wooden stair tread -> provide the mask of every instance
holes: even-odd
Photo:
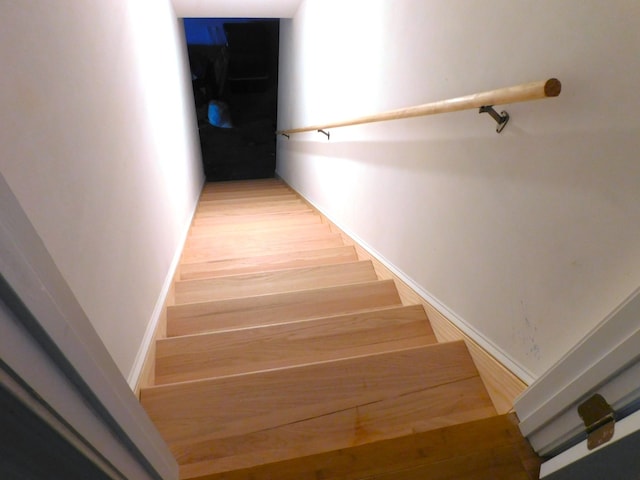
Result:
[[[353,262],[357,260],[357,255],[353,246],[343,246],[316,250],[286,252],[278,254],[235,258],[224,260],[187,264],[182,265],[180,272],[180,280],[189,280],[205,278],[211,278],[230,275],[280,270],[317,265],[324,265]]]
[[[203,191],[222,191],[242,189],[253,191],[260,190],[264,188],[270,188],[273,186],[285,187],[285,183],[281,180],[273,177],[269,178],[246,180],[236,180],[220,182],[207,182],[203,187]]]
[[[338,315],[364,310],[401,304],[400,297],[392,280],[384,280],[350,285],[258,296],[249,298],[225,300],[192,304],[169,306],[167,310],[167,336],[185,335],[234,328],[281,323],[292,320],[299,320]]]
[[[330,227],[326,224],[318,223],[297,224],[293,223],[275,224],[270,222],[256,228],[250,228],[249,224],[240,229],[225,229],[205,228],[190,232],[186,245],[191,245],[198,241],[204,241],[216,243],[246,236],[253,237],[265,237],[283,235],[289,233],[293,235],[306,234],[303,236],[310,236],[311,233],[315,234],[332,233]]]
[[[307,207],[306,209],[302,209],[256,213],[246,213],[234,215],[205,216],[199,217],[194,217],[192,225],[197,227],[200,226],[210,226],[248,224],[257,222],[284,221],[291,219],[295,220],[301,216],[316,215],[314,211]]]
[[[236,202],[232,203],[206,202],[199,202],[195,212],[195,216],[199,217],[223,215],[243,215],[259,213],[270,213],[273,211],[289,211],[301,209],[305,210],[308,208],[306,204],[296,196],[283,200],[280,199],[276,200],[269,199],[258,202]]]
[[[341,235],[337,234],[326,234],[309,239],[293,240],[281,239],[271,242],[265,242],[261,244],[250,242],[246,245],[239,245],[216,246],[197,248],[191,248],[187,249],[183,252],[182,263],[197,263],[205,261],[229,259],[243,256],[247,256],[285,253],[289,251],[299,251],[338,247],[344,245]]]
[[[257,231],[253,232],[241,231],[235,231],[219,232],[212,235],[201,235],[191,236],[187,241],[184,247],[186,251],[197,248],[204,249],[209,248],[214,249],[224,247],[230,247],[236,245],[243,247],[250,245],[255,246],[272,243],[292,243],[295,241],[306,240],[334,235],[326,224],[314,224],[301,226],[296,225]]]
[[[299,321],[213,333],[169,338],[158,341],[156,353],[156,384],[176,382],[277,368],[290,365],[332,360],[347,356],[357,356],[435,343],[436,339],[421,305],[396,307],[347,315]]]
[[[377,354],[302,365],[271,370],[149,387],[141,390],[141,401],[163,436],[170,444],[182,442],[193,443],[195,439],[208,440],[246,434],[300,421],[309,418],[316,418],[357,407],[361,408],[390,399],[398,400],[411,394],[477,377],[477,371],[462,341],[411,348]]]
[[[229,197],[221,196],[217,198],[214,196],[209,196],[206,198],[201,198],[198,207],[211,207],[218,206],[222,207],[230,205],[241,205],[254,203],[273,202],[299,200],[301,197],[290,191],[280,191],[282,192],[269,193],[259,196],[247,197],[246,195]]]
[[[534,480],[518,472],[518,468],[528,459],[519,452],[526,446],[517,428],[517,419],[512,415],[501,415],[443,428],[365,444],[258,466],[197,477],[203,480],[355,480],[363,479],[380,480],[405,474],[405,478],[438,480],[466,478],[473,479],[492,479]],[[182,468],[181,478],[188,478],[188,471],[195,471],[194,464]],[[508,474],[502,475],[507,466],[511,467]],[[472,471],[475,476],[462,477]],[[426,472],[419,470],[429,468]]]
[[[219,233],[223,234],[229,232],[245,232],[252,233],[263,230],[315,224],[321,224],[322,220],[320,216],[313,212],[294,212],[286,215],[269,215],[255,216],[244,221],[240,222],[220,223],[215,218],[209,224],[206,219],[202,220],[198,223],[194,222],[189,231],[189,237],[206,236],[214,236]]]
[[[142,392],[142,402],[181,464],[215,460],[215,468],[233,469],[250,466],[253,461],[274,461],[408,434],[495,415],[495,411],[463,342],[452,342],[293,367],[204,380],[151,387]]]
[[[204,474],[235,470],[354,446],[403,436],[422,431],[428,431],[494,416],[495,410],[484,392],[481,380],[477,376],[395,398],[372,403],[366,406],[340,410],[332,413],[232,437],[216,438],[198,441],[169,444],[180,465],[183,478],[199,477]],[[400,416],[388,415],[398,409],[403,409],[404,415]]]
[[[348,263],[331,265],[324,265],[229,276],[209,279],[179,281],[175,283],[175,305],[181,304],[202,302],[286,292],[373,281],[377,279],[375,271],[370,261],[360,261]]]
[[[203,187],[203,193],[212,193],[234,191],[245,191],[250,193],[258,191],[267,190],[273,188],[288,188],[281,180],[273,178],[265,178],[267,179],[244,180],[239,180],[220,182],[212,182],[206,183]]]

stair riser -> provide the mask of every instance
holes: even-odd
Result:
[[[211,251],[224,251],[232,255],[238,255],[233,251],[234,247],[239,252],[250,250],[260,252],[260,246],[286,244],[290,245],[300,242],[305,242],[326,239],[333,239],[337,238],[335,233],[331,233],[328,227],[320,225],[314,225],[309,231],[305,231],[298,228],[284,229],[281,231],[272,231],[251,236],[239,234],[220,235],[216,237],[206,238],[194,238],[185,244],[183,257],[187,258],[204,254]]]
[[[336,360],[347,356],[374,354],[392,350],[437,343],[421,306],[410,306],[336,317],[210,334],[165,339],[157,343],[156,384],[184,381],[264,370],[320,361]]]
[[[462,341],[448,344],[439,344],[407,350],[270,371],[147,388],[140,393],[142,403],[167,442],[172,443],[200,438],[212,439],[236,436],[329,415],[335,412],[377,404],[392,399],[396,402],[410,402],[410,396],[443,385],[451,385],[477,376],[477,371]],[[460,415],[459,406],[450,397],[446,403],[455,415]],[[430,418],[418,417],[413,421],[426,422]],[[403,411],[400,407],[394,415]]]
[[[195,214],[194,220],[213,218],[223,218],[228,217],[280,213],[285,212],[308,211],[309,207],[304,203],[300,201],[288,201],[284,202],[276,202],[272,204],[268,203],[259,205],[236,206],[232,208],[216,208],[198,209]]]
[[[516,465],[520,465],[520,456],[513,450],[517,447],[519,434],[514,418],[503,415],[391,439],[379,441],[285,461],[208,476],[205,480],[347,480],[378,479],[389,473],[397,474],[423,467],[431,467],[430,473],[412,478],[434,479],[435,466],[447,464],[453,467],[446,479],[458,479],[459,467],[467,464],[469,453],[475,451],[485,456],[489,465],[486,469],[491,472],[491,460],[497,450],[512,449],[511,462]],[[476,479],[521,479],[517,476],[495,476],[485,474],[481,468],[475,470]],[[181,470],[182,478],[189,478],[188,471],[194,473],[198,465],[187,465]]]
[[[185,251],[182,258],[182,263],[194,263],[237,258],[270,254],[272,255],[295,251],[304,251],[345,246],[339,234],[332,234],[308,240],[290,241],[284,241],[281,243],[265,243],[261,245],[250,245],[246,247],[227,247],[195,248]]]
[[[208,216],[194,218],[192,226],[211,226],[241,224],[250,224],[254,222],[268,221],[272,220],[277,222],[302,216],[314,215],[313,209],[303,209],[291,211],[280,211],[267,213],[234,215]]]
[[[298,457],[318,454],[399,437],[423,431],[438,430],[449,426],[488,418],[496,414],[486,394],[482,393],[482,383],[478,376],[401,397],[392,398],[361,407],[337,411],[321,417],[313,417],[300,421],[242,435],[201,441],[170,444],[171,450],[181,465],[181,473],[188,477],[234,470],[248,466],[283,461]]]
[[[265,202],[295,201],[300,199],[296,194],[289,192],[288,193],[283,191],[273,194],[268,194],[261,196],[248,197],[244,195],[239,197],[231,198],[227,197],[217,198],[210,196],[206,199],[201,198],[198,207],[206,208],[208,207],[223,208],[228,206],[254,204],[261,204]]]
[[[200,202],[197,207],[195,213],[195,218],[210,217],[228,215],[242,215],[266,213],[272,213],[272,212],[304,210],[305,203],[293,196],[293,199],[285,200],[264,200],[258,204],[249,202],[245,203],[240,202],[234,203],[220,204],[216,202]]]
[[[378,281],[343,287],[336,287],[248,298],[179,306],[172,306],[168,308],[167,336],[176,336],[193,334],[259,325],[267,325],[289,321],[339,315],[370,309],[401,305],[399,296],[393,281]]]
[[[296,252],[287,252],[282,254],[243,258],[193,264],[182,265],[180,271],[180,280],[190,280],[220,277],[224,276],[282,270],[313,266],[339,264],[353,262],[358,260],[354,247],[347,246],[327,249]]]
[[[377,276],[370,261],[363,261],[346,264],[330,265],[244,275],[241,275],[211,279],[175,282],[175,304],[193,303],[279,293],[367,282],[376,280]]]
[[[311,212],[294,213],[286,215],[278,215],[256,216],[245,222],[237,222],[221,223],[216,219],[204,219],[192,225],[189,234],[189,238],[195,238],[201,236],[215,237],[218,234],[247,232],[247,234],[254,235],[263,231],[267,231],[280,228],[290,228],[298,226],[322,224],[321,217]]]
[[[291,193],[293,191],[281,182],[273,179],[265,179],[257,181],[242,182],[207,183],[202,190],[201,200],[204,197],[219,197],[229,195],[238,195],[243,197],[260,196],[274,192],[282,193],[283,192]]]
[[[247,232],[231,232],[221,233],[211,236],[199,236],[191,237],[185,244],[185,252],[195,249],[232,248],[236,246],[239,248],[246,248],[247,246],[258,247],[263,244],[286,243],[293,243],[299,241],[305,241],[334,235],[326,225],[320,224],[300,227],[298,226],[293,227],[253,233]]]

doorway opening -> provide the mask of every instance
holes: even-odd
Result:
[[[241,180],[274,177],[275,168],[277,109],[279,32],[279,19],[184,18],[184,22],[204,169],[207,181]]]

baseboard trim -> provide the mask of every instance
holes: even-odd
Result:
[[[433,329],[439,341],[465,340],[490,395],[499,414],[512,411],[515,400],[535,379],[534,375],[520,365],[446,305],[424,289],[358,236],[330,218],[322,209],[291,186],[286,184],[294,191],[326,220],[326,221],[337,233],[341,233],[346,243],[354,244],[360,258],[372,260],[379,277],[393,279],[396,283],[403,303],[420,303],[424,306]],[[285,183],[287,181],[278,176]]]
[[[139,397],[140,389],[150,384],[149,379],[154,378],[155,352],[155,341],[166,330],[166,314],[167,306],[171,303],[173,295],[173,288],[185,243],[200,199],[199,194],[183,229],[182,237],[175,252],[162,287],[139,349],[133,366],[128,377],[127,381],[134,394]],[[204,183],[200,190],[204,187]]]

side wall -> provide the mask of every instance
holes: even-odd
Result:
[[[143,340],[150,335],[170,281],[172,263],[180,249],[203,181],[183,33],[169,0],[114,2],[94,0],[64,3],[23,0],[3,2],[0,11],[0,169],[121,372],[133,385],[146,347]]]
[[[636,27],[640,5],[632,0],[604,3],[569,0],[563,2],[518,0],[425,2],[421,0],[342,2],[335,0],[304,0],[294,19],[281,21],[279,129],[285,129],[368,114],[556,76],[563,82],[563,93],[556,99],[501,106],[510,112],[511,122],[500,136],[496,134],[494,121],[473,111],[332,130],[330,140],[313,132],[278,139],[278,174],[337,224],[394,268],[459,326],[528,383],[543,374],[640,284],[640,118],[636,109],[640,102],[640,32]]]

